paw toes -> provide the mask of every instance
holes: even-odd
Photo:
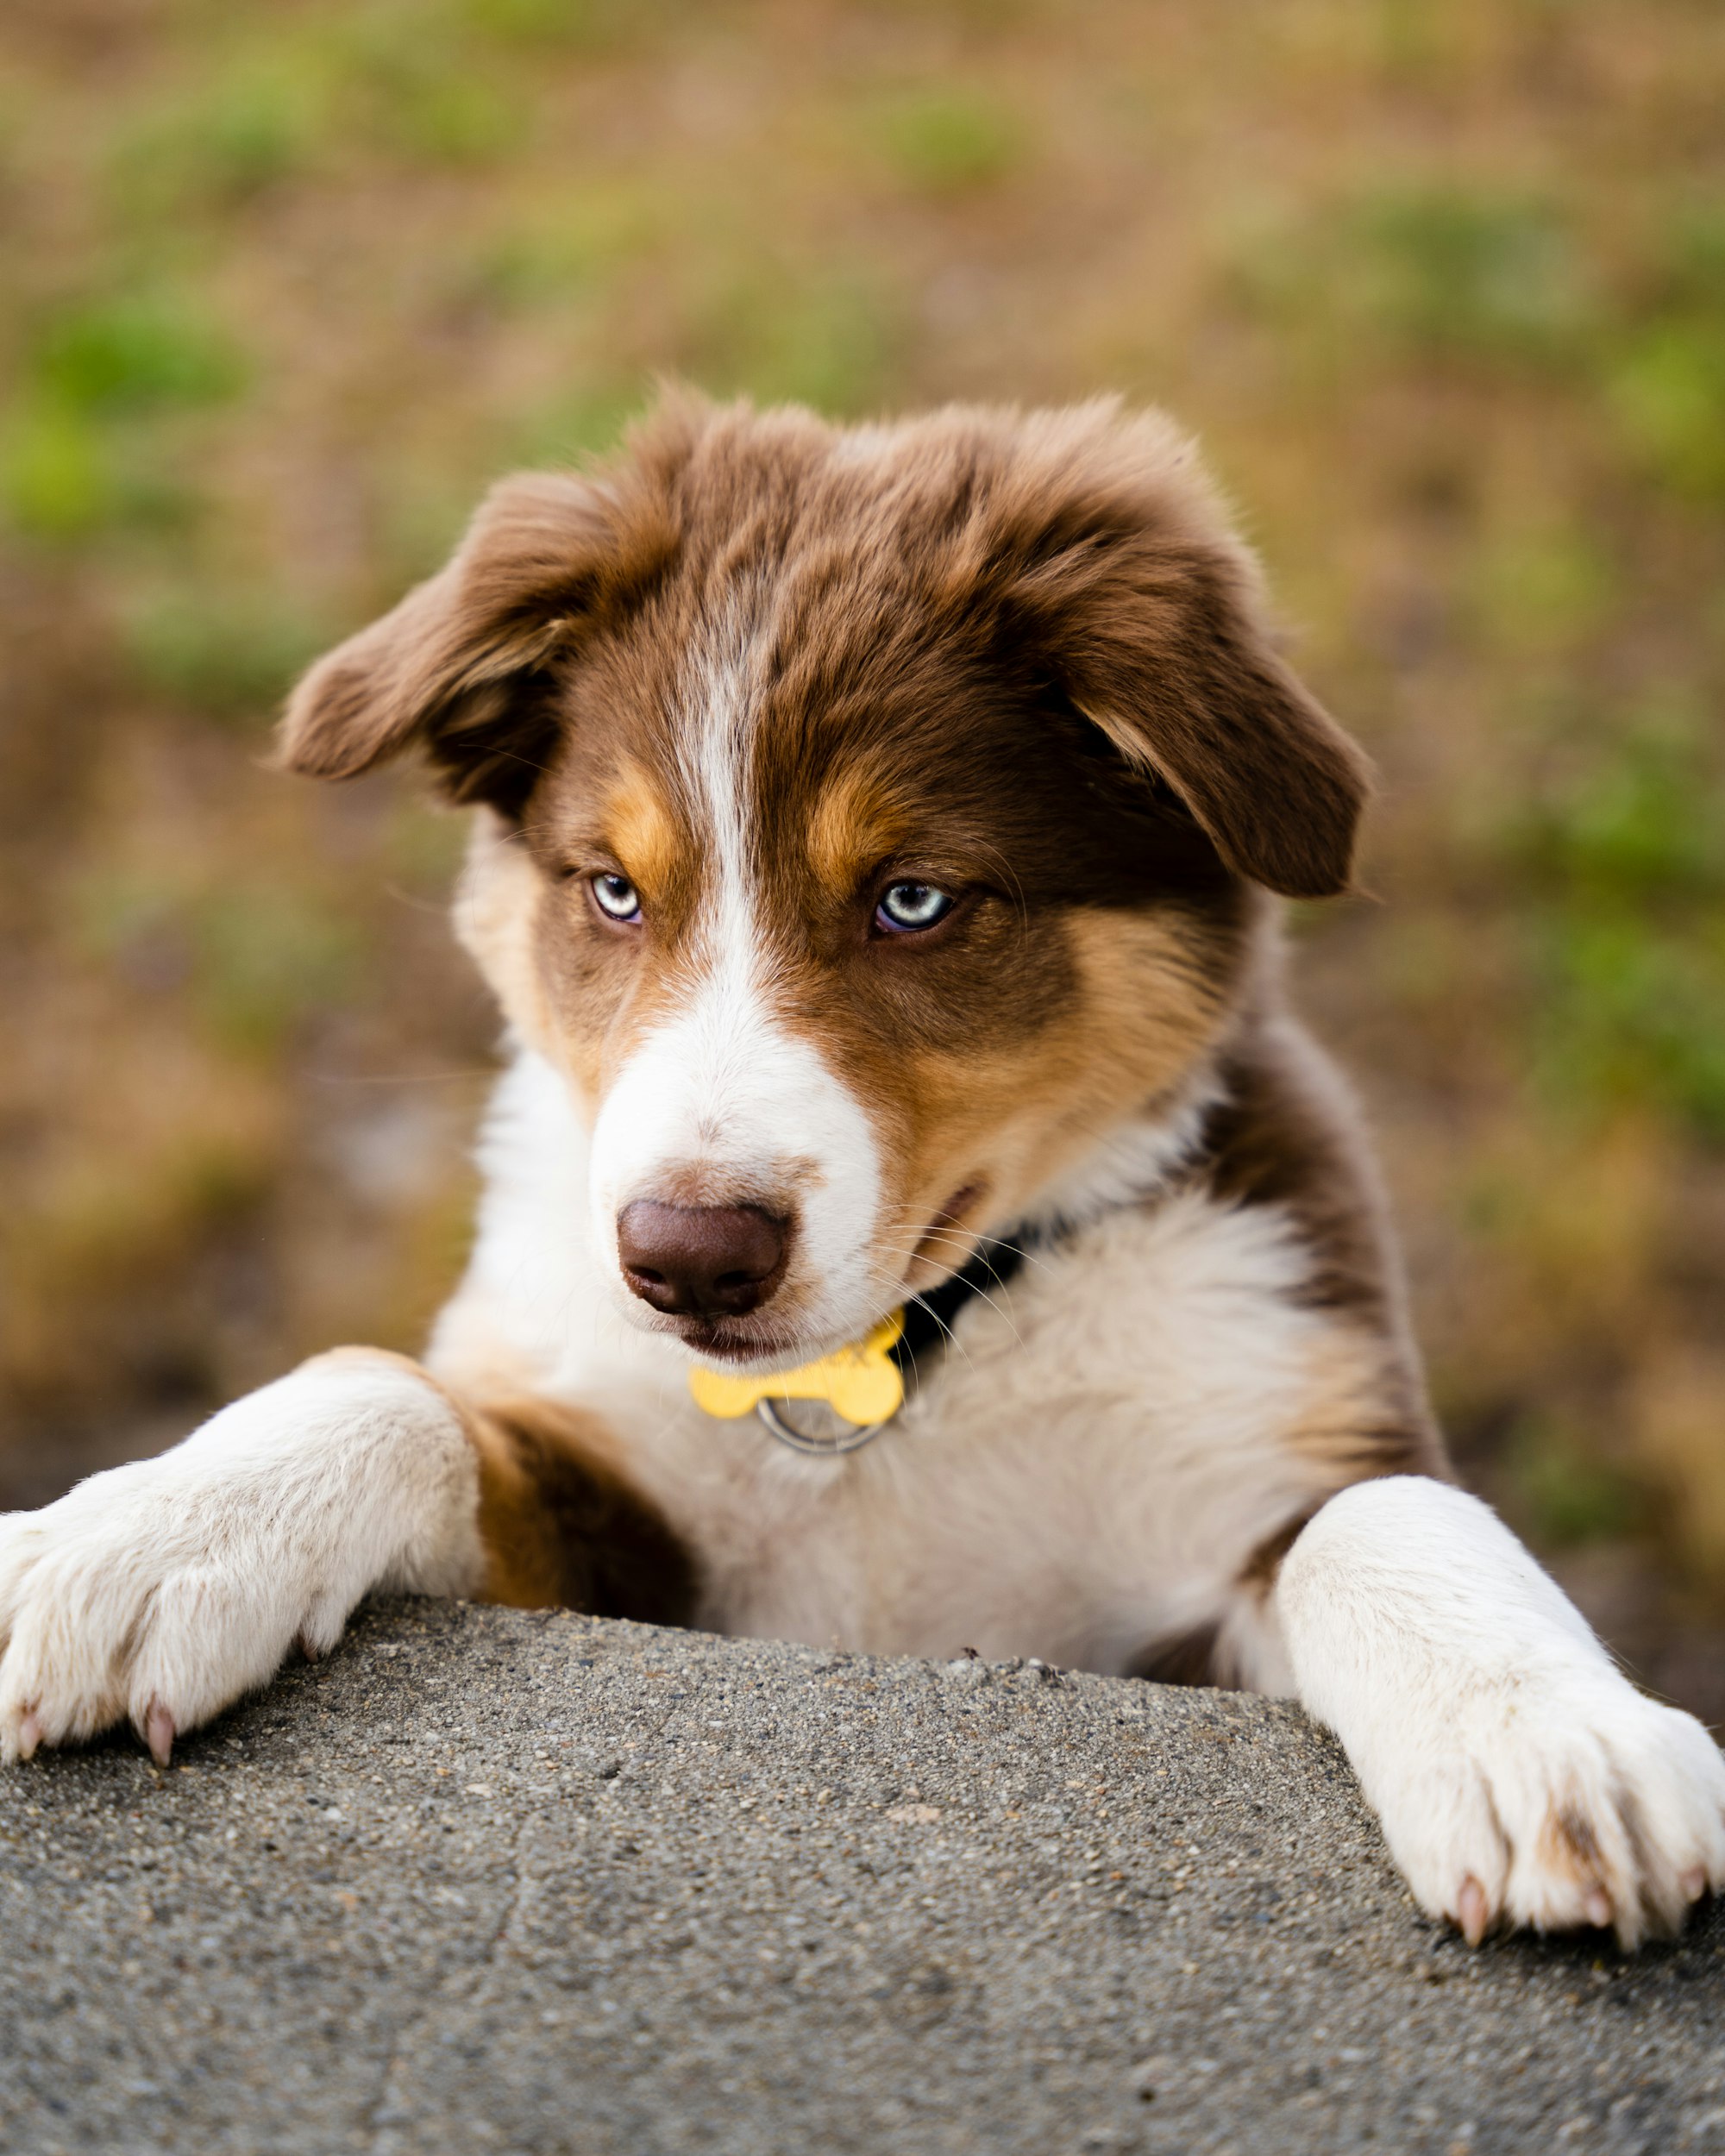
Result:
[[[1479,1880],[1471,1873],[1464,1877],[1457,1896],[1455,1919],[1469,1946],[1477,1946],[1484,1939],[1491,1920],[1491,1913],[1484,1888]]]
[[[172,1745],[176,1732],[174,1720],[159,1698],[151,1700],[144,1718],[142,1734],[155,1764],[159,1768],[166,1769],[171,1760]]]
[[[1552,1934],[1590,1927],[1613,1933],[1625,1952],[1681,1929],[1689,1908],[1709,1891],[1725,1892],[1725,1842],[1717,1825],[1725,1764],[1709,1734],[1690,1717],[1644,1699],[1614,1673],[1607,1683],[1591,1670],[1563,1714],[1558,1702],[1523,1701],[1515,1714],[1485,1702],[1453,1751],[1400,1783],[1387,1803],[1374,1792],[1392,1847],[1423,1908],[1453,1923],[1471,1946],[1500,1926]]]

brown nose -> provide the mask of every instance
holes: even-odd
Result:
[[[630,1290],[656,1310],[668,1314],[699,1316],[739,1315],[755,1309],[769,1297],[782,1271],[788,1239],[788,1224],[756,1206],[680,1206],[642,1199],[625,1206],[618,1218],[619,1257]]]

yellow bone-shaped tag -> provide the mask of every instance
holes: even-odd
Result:
[[[888,1421],[898,1411],[904,1399],[903,1378],[888,1353],[903,1332],[903,1313],[900,1310],[882,1321],[862,1341],[799,1369],[761,1376],[735,1376],[699,1367],[691,1369],[688,1386],[696,1402],[708,1414],[723,1419],[741,1418],[764,1401],[813,1400],[825,1402],[840,1418],[860,1426]]]

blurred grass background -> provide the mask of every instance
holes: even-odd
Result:
[[[471,1189],[464,1149],[492,1051],[494,1020],[442,923],[461,830],[397,777],[319,792],[258,768],[273,709],[295,667],[436,563],[491,475],[606,445],[660,370],[849,415],[957,396],[1057,400],[1108,387],[1167,404],[1201,432],[1268,561],[1308,675],[1382,764],[1366,901],[1300,919],[1305,1000],[1366,1092],[1400,1203],[1438,1397],[1460,1457],[1651,1683],[1725,1718],[1725,15],[1709,0],[9,0],[0,65],[0,1503],[40,1502],[92,1467],[170,1441],[215,1404],[338,1338],[413,1347],[461,1261]]]

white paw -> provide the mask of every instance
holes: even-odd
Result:
[[[1398,1863],[1427,1911],[1454,1920],[1472,1942],[1499,1925],[1551,1930],[1609,1925],[1626,1946],[1678,1926],[1689,1904],[1710,1888],[1725,1890],[1725,1759],[1698,1721],[1640,1695],[1617,1670],[1578,1612],[1487,1507],[1458,1489],[1418,1476],[1394,1476],[1352,1486],[1324,1505],[1292,1546],[1276,1588],[1276,1601],[1302,1700],[1340,1737]]]
[[[0,1520],[0,1758],[28,1758],[40,1745],[82,1740],[128,1717],[164,1764],[176,1733],[200,1724],[273,1674],[302,1628],[310,1647],[328,1647],[339,1634],[343,1611],[330,1623],[317,1608],[304,1570],[263,1547],[268,1509],[241,1486],[190,1491],[170,1460],[141,1462],[93,1478],[46,1509]]]
[[[226,1410],[172,1452],[96,1476],[41,1512],[0,1516],[0,1759],[28,1758],[39,1746],[83,1740],[128,1717],[162,1764],[177,1733],[202,1723],[273,1676],[297,1639],[312,1655],[333,1647],[361,1595],[379,1583],[462,1593],[477,1579],[476,1471],[457,1416],[440,1394],[396,1359],[346,1351],[318,1360]]]
[[[1427,1912],[1452,1919],[1474,1945],[1493,1928],[1526,1927],[1548,1932],[1590,1926],[1612,1928],[1625,1948],[1679,1927],[1690,1905],[1709,1890],[1725,1890],[1725,1758],[1694,1717],[1646,1698],[1603,1661],[1554,1683],[1547,1671],[1532,1686],[1498,1683],[1457,1698],[1448,1727],[1430,1727],[1371,1789],[1391,1851]]]

